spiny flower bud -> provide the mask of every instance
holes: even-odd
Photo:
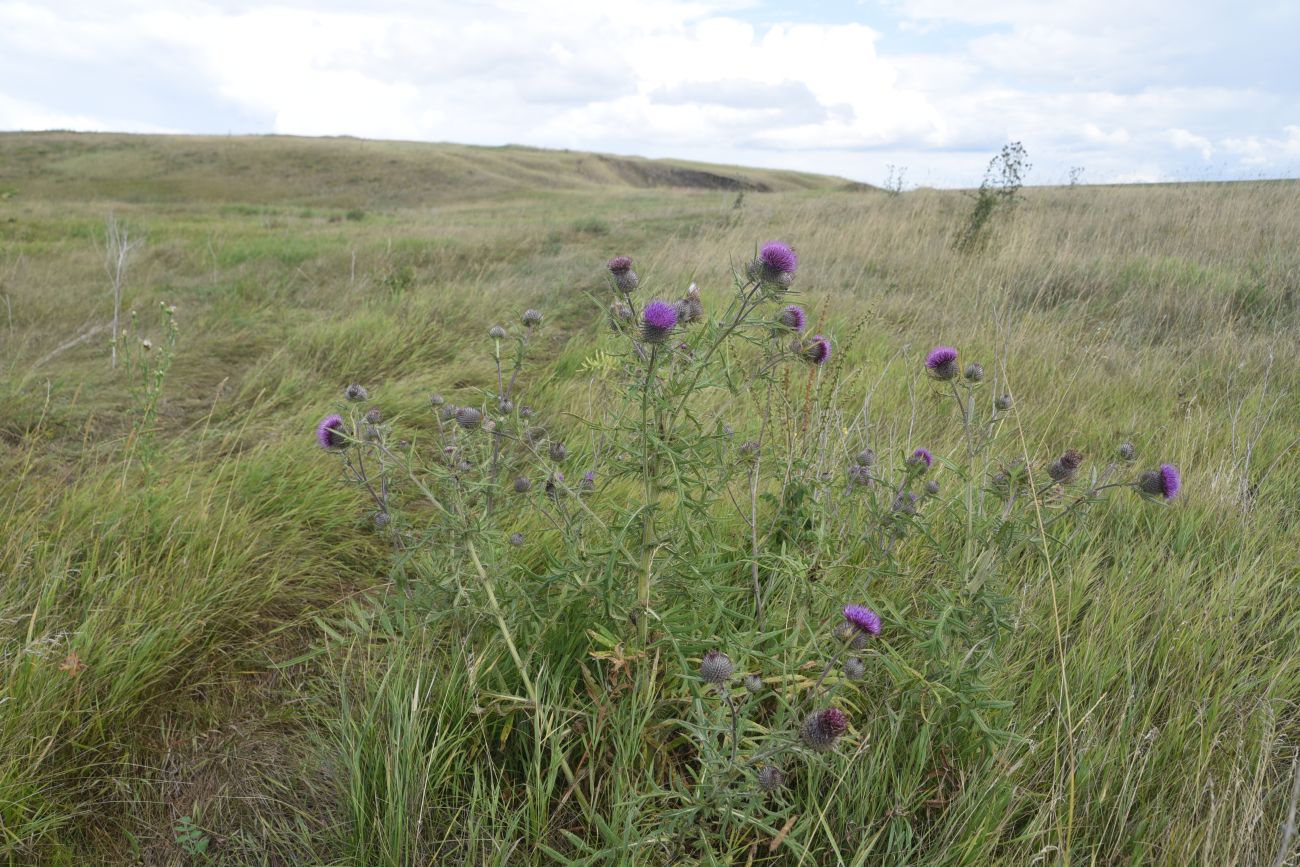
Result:
[[[553,441],[549,447],[549,455],[551,459],[556,462],[562,462],[567,458],[568,454],[567,449],[564,443],[560,441]]]
[[[800,735],[804,743],[812,750],[822,752],[832,749],[843,734],[848,730],[848,717],[838,708],[830,707],[810,713],[805,719],[801,728]]]
[[[458,425],[464,429],[469,430],[473,430],[479,428],[482,423],[482,413],[477,409],[470,407],[461,407],[455,411],[455,419]]]
[[[848,466],[847,473],[850,483],[859,487],[865,487],[870,485],[872,481],[870,473],[870,468],[857,464]]]
[[[958,354],[956,349],[946,346],[938,346],[930,351],[925,360],[925,366],[933,378],[945,381],[955,378],[958,372],[957,360]]]
[[[713,684],[721,684],[728,681],[734,670],[733,663],[725,653],[717,650],[710,650],[703,657],[700,664],[700,676],[705,682]]]
[[[801,354],[805,360],[817,366],[823,365],[830,359],[832,351],[830,341],[822,335],[817,335],[802,346]]]
[[[1151,496],[1157,496],[1169,501],[1175,498],[1181,489],[1181,474],[1175,466],[1168,464],[1163,464],[1158,470],[1145,472],[1140,476],[1137,485],[1138,490]]]
[[[373,514],[372,519],[374,525],[377,529],[381,529],[387,526],[390,520],[389,515],[383,511],[378,511]]]
[[[855,457],[857,464],[863,467],[869,468],[875,465],[876,459],[875,453],[871,448],[866,448],[859,452]]]
[[[634,317],[634,313],[631,307],[625,301],[617,300],[610,304],[609,312],[610,324],[613,330],[617,332],[624,326],[630,323]]]
[[[917,514],[917,507],[918,498],[916,494],[907,490],[898,494],[893,501],[891,505],[891,511],[904,515],[913,516]]]
[[[524,311],[521,317],[521,321],[524,326],[528,328],[532,328],[540,324],[543,318],[543,314],[538,310],[530,308]]]
[[[779,768],[774,765],[766,765],[758,771],[757,778],[758,786],[764,791],[769,792],[773,791],[783,786],[785,781],[785,775]]]
[[[932,453],[927,449],[922,447],[916,449],[905,461],[906,466],[913,472],[918,473],[924,473],[932,466],[933,458]]]
[[[504,339],[507,335],[506,329],[499,325],[494,325],[489,330],[489,337],[490,337],[496,340]]]
[[[607,263],[607,267],[613,276],[614,282],[618,289],[626,294],[635,290],[640,285],[636,272],[632,270],[632,259],[627,256],[619,256],[612,259]]]
[[[798,262],[796,252],[784,242],[770,241],[762,247],[757,258],[750,263],[747,270],[751,280],[784,289],[788,288],[793,283]]]
[[[563,492],[562,486],[565,478],[562,472],[557,471],[550,476],[546,482],[545,491],[548,497],[555,501]]]
[[[744,679],[744,688],[751,694],[757,694],[763,690],[764,686],[762,679],[758,674],[750,673]]]
[[[364,417],[365,421],[372,425],[376,425],[382,422],[383,418],[382,411],[377,407],[371,407],[366,413]]]
[[[514,408],[513,402],[507,398],[499,398],[497,406],[498,412],[503,415],[508,415]]]
[[[509,543],[515,547],[519,547],[523,545],[525,541],[525,538],[523,534],[519,532],[514,532],[509,538]]]
[[[744,441],[738,448],[738,454],[741,460],[745,462],[752,462],[756,460],[759,455],[761,448],[758,442],[754,441]]]
[[[1050,478],[1057,482],[1068,482],[1074,478],[1083,460],[1083,454],[1076,450],[1070,448],[1062,456],[1049,465],[1047,471]]]
[[[665,342],[678,322],[678,313],[674,306],[665,302],[656,300],[649,303],[643,311],[641,334],[643,340],[647,343],[656,344]]]
[[[333,414],[324,418],[319,424],[317,430],[317,440],[321,447],[325,449],[343,448],[347,443],[346,427],[342,416]]]
[[[996,410],[1004,412],[1010,409],[1013,404],[1013,398],[1008,394],[1003,394],[995,399],[994,404]]]
[[[1130,462],[1136,459],[1136,450],[1133,444],[1129,442],[1124,442],[1119,447],[1117,451],[1118,457],[1123,461]]]
[[[514,491],[521,494],[526,493],[532,489],[532,483],[530,479],[526,477],[521,476],[515,478],[513,485]]]
[[[579,484],[579,491],[588,492],[594,491],[595,487],[595,477],[596,475],[594,470],[587,470]]]
[[[791,330],[797,333],[802,333],[807,325],[807,319],[806,314],[802,307],[795,305],[789,305],[782,310],[778,317],[778,323],[783,327]]]
[[[856,681],[862,679],[865,673],[865,665],[861,659],[857,657],[850,657],[843,663],[843,670],[845,675],[848,679]]]
[[[703,320],[704,312],[697,285],[692,283],[683,299],[679,301],[676,308],[679,322],[683,324],[690,324]]]
[[[985,376],[983,365],[977,362],[972,362],[965,368],[964,376],[967,381],[974,383],[982,381]]]
[[[457,409],[454,405],[444,405],[440,411],[439,416],[442,421],[450,421],[454,419],[456,415]]]
[[[368,399],[368,391],[360,384],[353,383],[347,386],[345,390],[345,396],[347,400],[355,402],[361,402]]]
[[[430,404],[434,407],[441,407],[445,402],[444,398],[440,393],[436,393],[430,396]]]
[[[924,489],[927,495],[934,496],[940,492],[940,486],[938,482],[932,479],[926,482]]]

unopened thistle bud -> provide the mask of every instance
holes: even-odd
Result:
[[[1075,476],[1083,461],[1082,453],[1073,449],[1069,449],[1062,456],[1049,465],[1047,471],[1050,478],[1054,481],[1064,483],[1072,480]]]
[[[869,467],[864,466],[857,464],[849,466],[847,470],[848,479],[853,486],[863,487],[870,486],[872,479]]]
[[[514,479],[513,486],[515,492],[521,494],[526,493],[532,489],[532,483],[530,479],[526,477],[521,476]]]
[[[917,507],[918,498],[915,493],[906,491],[900,493],[893,501],[891,505],[891,511],[904,515],[913,516],[917,514]]]
[[[1119,447],[1117,451],[1119,459],[1125,462],[1132,462],[1136,457],[1136,450],[1134,445],[1129,442],[1124,442]]]
[[[497,407],[499,414],[508,415],[514,408],[513,402],[507,398],[502,398],[498,400]]]
[[[745,676],[743,683],[746,691],[752,694],[757,694],[763,690],[764,686],[762,678],[757,674],[752,673]]]
[[[632,268],[632,259],[627,256],[619,256],[612,259],[607,263],[607,267],[611,274],[618,289],[626,294],[631,293],[639,286],[639,280],[636,273]]]
[[[495,340],[505,339],[507,335],[506,329],[499,325],[494,325],[489,330],[489,337]]]
[[[436,393],[430,396],[430,404],[434,407],[441,407],[445,402],[444,398],[440,393]]]
[[[562,486],[565,479],[563,473],[557,471],[548,478],[545,488],[546,495],[553,500],[557,499],[563,492]]]
[[[937,379],[945,381],[955,378],[958,373],[957,359],[958,355],[957,350],[951,347],[939,346],[930,351],[925,360],[925,365],[930,375]]]
[[[690,324],[703,320],[704,312],[699,290],[696,284],[692,283],[688,289],[686,295],[677,305],[678,319],[683,324]]]
[[[355,402],[361,402],[368,399],[368,391],[360,384],[353,383],[347,386],[345,390],[345,396],[347,400]]]
[[[975,362],[971,362],[966,368],[964,372],[964,376],[967,381],[974,383],[980,382],[984,379],[985,373],[982,364]]]
[[[523,545],[525,541],[525,538],[523,534],[519,532],[514,532],[509,538],[509,543],[515,547],[519,547]]]
[[[374,425],[380,424],[383,419],[382,411],[377,407],[371,407],[366,413],[364,418],[367,423]]]
[[[1145,494],[1155,497],[1160,497],[1167,501],[1174,499],[1181,489],[1181,474],[1175,466],[1168,464],[1163,464],[1158,470],[1145,472],[1140,476],[1137,485],[1138,490]]]
[[[611,303],[609,310],[609,315],[611,328],[615,331],[619,331],[625,326],[631,323],[634,317],[633,309],[625,302],[620,300],[617,300]]]
[[[856,681],[862,679],[865,673],[865,665],[861,659],[857,657],[849,657],[843,664],[843,670],[845,675],[848,679]]]
[[[710,650],[703,657],[700,664],[699,672],[702,679],[707,683],[716,684],[727,683],[734,670],[733,663],[725,653],[717,650]]]
[[[1010,409],[1013,404],[1013,398],[1008,394],[1003,394],[995,399],[994,404],[996,410],[1004,412]]]
[[[521,317],[521,321],[524,326],[528,328],[532,328],[540,324],[543,318],[543,314],[538,310],[530,308],[524,311]]]
[[[757,782],[760,789],[766,792],[770,792],[780,788],[784,785],[785,779],[784,773],[777,767],[773,765],[766,765],[757,773]]]
[[[567,449],[564,443],[560,441],[554,441],[550,444],[548,453],[550,458],[557,463],[562,462],[567,458],[568,454]]]
[[[801,739],[811,749],[818,752],[824,752],[832,749],[843,734],[848,730],[848,717],[838,708],[830,707],[810,713],[804,720],[800,733]]]
[[[665,302],[656,300],[649,303],[643,311],[642,321],[641,336],[646,343],[658,344],[667,340],[677,323],[678,317],[676,308],[672,305]]]
[[[875,465],[876,459],[875,453],[871,448],[866,448],[861,451],[855,456],[855,460],[858,465],[869,468]]]
[[[926,482],[924,489],[927,495],[934,496],[940,492],[940,486],[938,482],[932,479]]]
[[[449,404],[443,406],[440,411],[439,416],[442,421],[450,421],[455,419],[457,411],[455,406]]]
[[[479,428],[482,424],[482,413],[477,409],[470,407],[461,407],[455,411],[455,420],[458,425],[464,429],[469,430],[473,430]]]
[[[759,443],[755,441],[744,441],[738,448],[738,454],[740,459],[745,462],[751,463],[758,459],[761,449]]]
[[[377,529],[381,529],[387,526],[390,521],[389,515],[383,511],[378,511],[373,514],[372,519],[374,525]]]

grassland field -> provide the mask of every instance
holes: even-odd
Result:
[[[16,865],[155,864],[539,864],[543,863],[1300,865],[1300,849],[1280,853],[1300,751],[1300,492],[1300,181],[1028,188],[981,253],[952,249],[971,200],[959,191],[889,192],[817,175],[535,150],[287,138],[208,138],[0,133],[0,861]],[[646,292],[674,298],[696,281],[710,311],[726,305],[733,270],[771,237],[791,242],[801,257],[796,296],[835,344],[836,398],[850,418],[870,395],[870,423],[846,425],[833,449],[848,457],[867,433],[882,454],[923,438],[937,452],[959,449],[962,425],[916,374],[926,349],[945,342],[986,364],[990,390],[1013,392],[1026,456],[1079,448],[1098,468],[1127,440],[1144,460],[1181,466],[1186,491],[1167,507],[1113,495],[1039,567],[1007,580],[1011,622],[990,687],[1019,738],[988,754],[938,730],[919,742],[905,720],[863,716],[853,732],[860,751],[827,781],[806,780],[781,803],[775,834],[702,836],[674,856],[659,832],[682,818],[673,758],[655,748],[667,715],[650,686],[596,712],[576,705],[582,673],[610,672],[595,634],[625,639],[626,624],[594,608],[549,610],[547,588],[502,576],[506,626],[541,672],[557,724],[542,737],[542,711],[525,704],[499,631],[408,611],[394,587],[403,576],[363,500],[313,444],[312,428],[352,381],[410,431],[430,424],[429,394],[467,403],[494,383],[488,325],[543,310],[528,400],[575,432],[600,390],[592,354],[615,343],[604,323],[609,256],[633,255]],[[824,575],[816,592],[911,598],[931,565],[917,557],[906,574],[878,575],[864,562]],[[104,260],[108,214],[141,242],[126,274],[121,364],[110,367],[112,299]],[[721,578],[697,597],[696,634],[724,637],[745,596]],[[166,344],[164,305],[175,305],[176,347],[152,415],[150,381],[139,372]],[[742,400],[718,396],[716,406],[742,434],[756,426]],[[545,541],[530,542],[512,556],[542,565]],[[524,509],[517,520],[531,541],[546,535]],[[643,661],[642,685],[676,677]],[[486,622],[475,601],[457,617]]]

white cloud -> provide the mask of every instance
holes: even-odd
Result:
[[[1167,131],[1168,141],[1178,150],[1191,149],[1199,152],[1204,160],[1209,160],[1213,156],[1214,148],[1210,141],[1206,138],[1181,128],[1174,128]]]

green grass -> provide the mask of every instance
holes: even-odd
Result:
[[[1300,184],[1289,182],[1035,190],[979,257],[951,251],[968,203],[960,194],[924,190],[895,197],[812,176],[530,150],[332,140],[0,134],[0,270],[0,398],[0,852],[9,864],[203,864],[177,847],[175,830],[186,815],[210,838],[211,864],[617,863],[946,864],[1272,864],[1285,820],[1300,735],[1298,399],[1290,356],[1300,342]],[[525,397],[589,455],[579,422],[614,400],[614,382],[582,372],[595,350],[616,348],[604,324],[604,260],[622,252],[636,257],[646,296],[676,297],[695,280],[712,312],[724,306],[732,268],[773,236],[798,246],[800,298],[817,330],[835,338],[837,372],[825,453],[848,457],[867,436],[882,454],[925,441],[940,455],[959,453],[962,433],[948,401],[915,376],[920,355],[941,341],[985,362],[992,389],[1013,391],[1027,455],[1078,447],[1099,467],[1121,441],[1183,468],[1187,494],[1168,509],[1113,496],[1019,570],[995,573],[1009,622],[985,675],[1014,739],[991,751],[915,681],[878,666],[858,699],[845,758],[809,766],[758,824],[722,823],[700,804],[707,734],[726,719],[682,674],[690,656],[721,644],[746,666],[797,683],[825,625],[798,612],[832,612],[841,597],[877,599],[893,623],[925,617],[924,594],[952,577],[930,547],[904,546],[890,569],[860,552],[833,562],[811,583],[818,547],[773,547],[772,618],[794,637],[776,645],[746,631],[748,527],[730,506],[713,512],[695,570],[660,576],[666,623],[682,649],[641,655],[620,585],[594,557],[573,574],[547,549],[547,527],[535,509],[509,514],[529,544],[491,564],[499,608],[482,598],[473,570],[437,553],[398,559],[372,527],[367,504],[313,445],[311,428],[350,381],[363,382],[399,431],[428,439],[430,392],[461,403],[495,382],[486,328],[536,306],[547,315]],[[177,304],[181,336],[156,419],[143,433],[121,371],[110,371],[107,332],[73,343],[112,315],[100,248],[108,210],[144,239],[124,300],[156,343],[158,301]],[[710,392],[700,410],[732,422],[741,439],[758,431],[753,403]],[[941,525],[939,543],[961,549],[960,527]],[[919,647],[899,636],[900,659]]]

